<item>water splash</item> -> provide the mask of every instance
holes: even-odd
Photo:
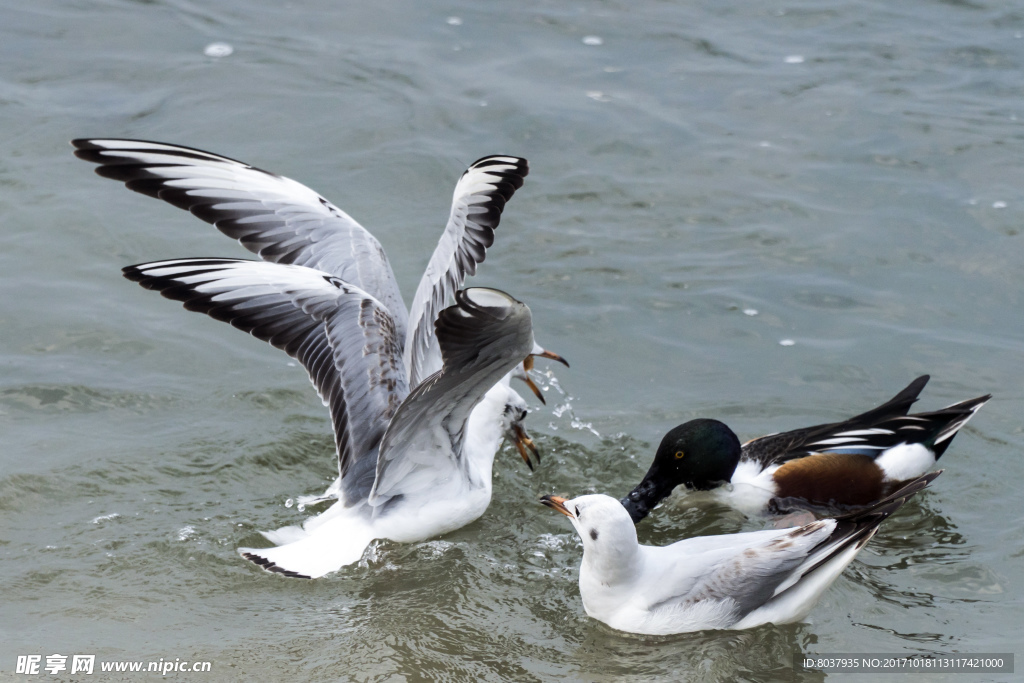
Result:
[[[110,521],[116,519],[120,517],[120,513],[112,513],[110,514],[98,516],[91,520],[91,524],[99,524],[103,522]]]
[[[542,392],[547,393],[551,391],[557,392],[561,399],[551,410],[555,418],[560,418],[564,415],[568,414],[570,427],[580,431],[588,431],[598,438],[602,437],[593,427],[592,423],[580,420],[573,410],[572,402],[574,398],[563,389],[554,373],[551,369],[541,370],[534,369],[530,371],[530,375],[533,380],[540,388]],[[554,431],[558,431],[558,426],[553,422],[549,422],[548,427]]]

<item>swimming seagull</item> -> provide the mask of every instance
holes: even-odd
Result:
[[[930,378],[927,374],[918,378],[885,404],[841,422],[819,425],[758,438],[741,445],[732,429],[715,419],[696,419],[675,427],[665,435],[643,480],[621,502],[637,523],[678,486],[699,490],[711,490],[724,502],[751,514],[764,511],[781,512],[796,508],[849,507],[869,505],[931,469],[950,445],[954,436],[992,396],[969,399],[932,412],[907,414]]]
[[[448,221],[417,288],[408,314],[392,270],[381,244],[353,218],[314,191],[295,181],[211,152],[160,142],[109,138],[73,139],[76,157],[98,164],[96,174],[123,182],[130,189],[186,209],[268,262],[308,267],[326,273],[360,289],[379,301],[391,316],[410,387],[414,387],[441,368],[441,357],[434,331],[435,318],[483,260],[492,242],[505,204],[522,185],[529,170],[526,159],[501,155],[486,156],[473,163],[456,183]],[[494,400],[504,401],[505,432],[532,471],[530,452],[539,460],[539,453],[523,427],[528,405],[509,385],[510,377],[522,378],[543,403],[543,395],[526,373],[532,366],[532,358],[492,388]],[[335,482],[320,499],[334,497],[341,482]]]
[[[528,355],[540,350],[533,338],[530,309],[503,292],[482,287],[456,291],[456,304],[441,311],[435,326],[443,367],[410,391],[394,321],[385,305],[363,290],[329,274],[306,267],[243,260],[210,258],[169,260],[126,267],[123,274],[131,280],[266,341],[300,361],[331,408],[339,454],[340,481],[339,500],[322,514],[308,519],[302,527],[286,527],[263,535],[279,546],[265,549],[240,548],[242,556],[270,571],[298,578],[317,578],[358,560],[372,539],[416,542],[460,528],[481,516],[490,502],[493,460],[501,438],[502,404],[488,391]]]
[[[621,504],[607,495],[585,495],[569,500],[552,495],[542,497],[541,502],[568,517],[582,540],[584,550],[579,576],[580,594],[587,614],[617,630],[650,635],[663,635],[709,629],[745,629],[768,623],[781,624],[803,620],[822,594],[878,530],[880,524],[939,475],[940,471],[921,476],[895,493],[858,512],[789,529],[689,538],[664,547],[638,545],[634,523]]]

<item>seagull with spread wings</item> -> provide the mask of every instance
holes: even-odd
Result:
[[[529,171],[525,159],[496,155],[477,160],[456,184],[449,220],[407,313],[388,260],[378,241],[356,221],[315,192],[297,182],[215,154],[164,143],[117,139],[81,139],[73,141],[78,157],[98,164],[97,174],[124,182],[129,188],[186,209],[260,256],[264,262],[229,259],[185,259],[126,267],[125,276],[271,343],[302,363],[332,416],[340,476],[321,499],[338,498],[338,503],[301,529],[292,527],[265,534],[274,542],[287,544],[305,538],[327,519],[342,517],[334,510],[370,507],[376,520],[390,501],[409,495],[403,487],[389,488],[394,482],[435,481],[437,448],[396,460],[392,476],[381,479],[385,453],[402,452],[405,446],[385,450],[385,430],[403,426],[392,421],[408,394],[434,396],[426,387],[463,370],[450,365],[468,360],[457,353],[447,365],[440,336],[440,312],[486,255],[504,207]],[[526,403],[509,385],[511,376],[526,377],[534,355],[565,361],[532,342],[530,347],[519,360],[491,381],[476,400],[459,402],[454,422],[447,416],[455,462],[467,443],[477,464],[468,476],[481,493],[468,505],[474,514],[452,515],[454,526],[426,516],[421,532],[373,536],[320,558],[307,542],[295,567],[286,551],[275,555],[284,565],[254,551],[245,556],[270,570],[293,576],[318,576],[358,560],[370,539],[417,540],[460,527],[483,513],[490,498],[490,467],[504,434],[511,434],[524,460],[532,467],[526,448],[536,451],[522,427]],[[416,432],[402,427],[403,438],[414,438]]]

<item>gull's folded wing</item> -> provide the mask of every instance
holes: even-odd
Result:
[[[394,416],[381,442],[376,479],[368,502],[378,507],[394,496],[426,490],[439,481],[461,476],[469,487],[484,486],[485,481],[462,456],[468,416],[486,392],[530,353],[534,346],[531,315],[528,307],[503,292],[483,287],[456,291],[456,304],[441,311],[436,324],[436,331],[443,359],[443,369],[416,386]]]

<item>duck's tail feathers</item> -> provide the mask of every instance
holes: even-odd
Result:
[[[930,380],[930,375],[922,375],[914,380],[894,397],[885,403],[850,419],[849,422],[866,423],[871,423],[895,416],[907,415],[911,407],[918,399],[919,395]]]
[[[935,437],[933,450],[934,449],[936,460],[944,453],[957,433],[993,395],[989,394],[984,396],[966,400],[949,406],[933,414],[937,416],[947,415],[949,420]]]

